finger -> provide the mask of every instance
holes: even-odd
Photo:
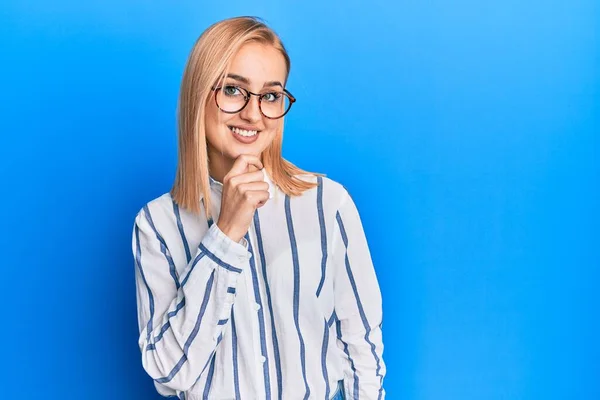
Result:
[[[248,164],[247,171],[250,172],[260,171],[262,169],[260,169],[255,165],[250,164],[249,166]]]
[[[252,182],[241,183],[237,186],[239,193],[244,193],[250,191],[267,191],[268,194],[269,184],[263,181],[254,181]]]
[[[258,208],[259,208],[265,205],[268,200],[267,198],[267,200],[258,202],[256,206]]]
[[[249,190],[244,192],[244,197],[248,203],[252,204],[256,208],[260,202],[264,204],[268,199],[269,201],[269,195],[268,191],[260,190]]]
[[[235,161],[230,171],[226,176],[230,177],[242,174],[247,172],[250,165],[254,166],[258,169],[262,169],[263,165],[259,158],[256,156],[248,154],[241,154]]]
[[[243,173],[236,176],[232,176],[229,180],[229,185],[235,186],[246,183],[255,182],[264,182],[264,175],[261,169],[260,171],[253,172]]]

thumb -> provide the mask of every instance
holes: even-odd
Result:
[[[247,172],[254,172],[259,170],[260,169],[256,166],[252,164],[249,164],[247,168]]]

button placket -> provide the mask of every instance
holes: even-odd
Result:
[[[248,302],[246,303],[254,312],[251,318],[252,322],[253,347],[254,357],[257,367],[255,371],[254,380],[256,386],[258,398],[264,398],[265,394],[264,388],[263,363],[266,362],[266,358],[262,355],[260,329],[259,312],[261,310],[261,306],[256,301],[254,293],[254,286],[253,284],[250,260],[254,255],[248,250],[248,263],[247,267],[248,271],[245,272],[245,278],[247,298]],[[248,249],[252,248],[253,252],[258,251],[251,238],[251,231],[254,225],[250,225],[247,241],[248,241]],[[254,256],[256,272],[258,272],[257,258]]]

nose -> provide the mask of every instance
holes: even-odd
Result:
[[[262,117],[260,110],[259,97],[251,95],[247,105],[242,109],[239,115],[243,119],[249,122],[254,123],[259,121]]]

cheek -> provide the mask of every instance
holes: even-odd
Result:
[[[218,109],[214,103],[209,101],[205,109],[205,120],[206,134],[209,139],[215,139],[223,134],[224,128],[228,121],[231,117],[223,115]]]
[[[273,136],[280,130],[282,125],[282,121],[280,120],[271,120],[264,118],[265,122],[264,122],[266,130]]]

